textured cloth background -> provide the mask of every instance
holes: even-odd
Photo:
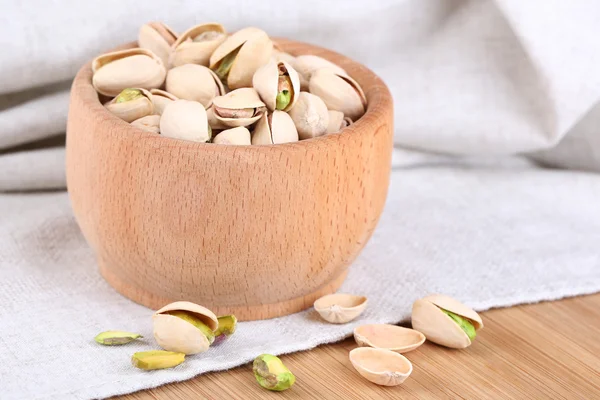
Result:
[[[0,230],[0,399],[97,398],[146,388],[245,363],[261,352],[280,353],[305,349],[347,336],[357,323],[405,321],[415,298],[434,291],[454,296],[479,309],[600,291],[600,175],[589,171],[600,171],[600,5],[592,1],[480,1],[418,0],[338,1],[306,0],[301,2],[224,0],[213,2],[149,0],[140,4],[118,0],[36,0],[25,2],[0,0],[0,193]],[[342,290],[369,296],[370,308],[358,321],[340,327],[321,323],[312,310],[275,320],[243,323],[230,341],[171,370],[144,373],[129,366],[132,352],[156,347],[151,334],[150,311],[118,295],[99,277],[94,258],[76,226],[65,191],[63,138],[70,81],[79,67],[98,53],[134,39],[140,23],[160,19],[180,31],[197,22],[219,20],[231,31],[250,24],[263,27],[271,34],[324,45],[366,64],[386,80],[395,98],[396,151],[388,204],[373,238],[353,266]],[[123,329],[144,333],[146,341],[118,348],[99,347],[92,337],[106,329]],[[544,169],[533,161],[573,170]],[[400,148],[448,154],[426,155]]]

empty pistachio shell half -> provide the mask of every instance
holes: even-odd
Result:
[[[213,71],[206,67],[194,64],[186,64],[169,69],[166,79],[166,90],[180,99],[191,100],[199,102],[206,108],[211,104],[214,97],[225,94],[225,90],[222,83]]]
[[[223,341],[234,333],[237,327],[237,318],[233,315],[229,315],[223,316],[218,317],[219,326],[215,332],[215,343],[219,343]],[[234,129],[246,129],[242,127],[237,128],[231,128]]]
[[[110,101],[105,104],[106,109],[118,117],[127,122],[131,122],[138,119],[153,113],[154,109],[151,93],[146,90],[139,88],[126,88]]]
[[[423,344],[426,338],[421,332],[415,330],[394,325],[384,324],[372,324],[356,327],[354,330],[354,337],[357,344],[362,347],[368,347],[381,348],[401,353],[405,353],[413,350]]]
[[[210,67],[221,79],[229,88],[234,89],[252,86],[252,78],[257,69],[269,61],[272,53],[273,45],[269,37],[263,30],[253,27],[249,27],[238,31],[230,36],[222,43],[219,46],[210,57]]]
[[[215,97],[213,100],[213,106],[215,117],[223,124],[229,127],[247,126],[252,124],[260,118],[266,109],[265,105],[260,99],[255,89],[251,88],[241,88],[232,91],[222,96]]]
[[[160,123],[160,115],[149,115],[144,117],[143,117],[131,122],[131,125],[139,128],[146,131],[158,134],[160,133],[160,129],[159,125]]]
[[[224,130],[216,135],[213,139],[212,142],[216,144],[241,145],[251,145],[251,135],[249,131],[246,127],[237,127]]]
[[[222,25],[217,23],[207,23],[194,26],[180,35],[178,39],[172,46],[172,50],[169,61],[169,67],[175,67],[186,64],[195,64],[208,66],[210,57],[215,50],[227,37],[226,31]]]
[[[269,114],[265,113],[259,120],[252,134],[252,145],[278,144],[294,142],[298,141],[298,132],[291,117],[283,111],[276,110]]]
[[[364,347],[360,347],[350,351],[349,357],[352,364],[359,374],[368,380],[378,385],[387,386],[395,386],[404,382],[412,372],[413,368],[409,360],[400,354],[389,350],[377,348]]]
[[[253,86],[266,106],[270,111],[277,110],[288,111],[293,107],[296,101],[296,94],[300,94],[300,84],[297,72],[293,69],[289,63],[282,61],[280,62],[270,62],[259,68],[253,76]]]
[[[163,63],[159,57],[149,50],[138,48],[133,48],[104,54],[93,60],[92,65],[93,74],[92,83],[97,92],[107,96],[116,96],[123,90],[127,88],[139,88],[150,89],[160,87],[164,82],[166,75],[166,69]]]
[[[340,293],[323,296],[316,300],[314,304],[315,309],[323,319],[329,322],[339,324],[351,321],[358,317],[366,308],[367,304],[367,297]]]
[[[307,92],[300,92],[296,103],[289,113],[297,129],[299,136],[302,140],[321,136],[326,133],[329,122],[329,116],[327,107],[323,101],[317,96]]]
[[[325,103],[328,109],[343,112],[345,116],[355,120],[364,114],[366,106],[366,98],[358,83],[348,76],[344,74],[339,74],[329,69],[321,69],[314,72],[309,82],[309,89],[311,93],[320,97]]]
[[[167,67],[172,44],[173,45],[177,39],[177,34],[172,29],[162,22],[151,22],[141,26],[138,35],[138,44],[140,48],[148,49],[158,56],[162,60],[165,67]]]
[[[448,296],[435,294],[423,298],[418,300],[413,304],[412,313],[412,324],[413,328],[423,333],[427,339],[437,344],[452,348],[464,348],[470,346],[475,337],[476,331],[483,328],[483,323],[479,315],[473,310],[456,300]]]
[[[291,372],[282,362],[278,357],[267,354],[263,354],[255,358],[253,365],[253,370],[256,380],[263,388],[274,391],[282,391],[291,387],[295,382],[295,376]]]
[[[183,363],[185,359],[185,354],[177,352],[164,351],[158,350],[152,350],[154,351],[135,352],[132,357],[132,364],[137,368],[144,370],[153,370],[171,368]]]
[[[218,327],[218,321],[216,316],[209,310],[204,307],[190,302],[181,301],[172,303],[160,309],[153,315],[154,331],[154,336],[158,344],[165,350],[189,354],[196,354],[206,351],[214,340],[214,332]]]
[[[122,331],[106,331],[97,335],[94,340],[98,343],[104,345],[121,345],[129,343],[139,338],[142,338],[142,335],[134,333]]]
[[[152,99],[154,106],[154,113],[161,116],[167,104],[171,103],[171,102],[179,99],[171,93],[163,90],[157,89],[151,89],[150,92],[152,95]]]
[[[294,67],[300,76],[302,90],[308,90],[308,85],[313,73],[318,70],[323,68],[327,68],[339,74],[347,75],[345,70],[333,63],[321,57],[313,55],[302,55],[297,57],[291,62],[293,67]]]
[[[340,131],[346,127],[352,124],[352,120],[350,118],[344,117],[344,114],[342,112],[333,110],[328,110],[329,119],[329,123],[327,129],[327,134],[336,133]]]
[[[176,100],[166,106],[160,120],[160,131],[162,136],[198,142],[208,142],[211,138],[211,129],[208,123],[206,112],[203,105],[199,102],[184,100]]]

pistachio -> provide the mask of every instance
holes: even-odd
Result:
[[[251,145],[251,135],[249,131],[246,127],[237,127],[224,130],[216,135],[213,139],[212,142],[216,144],[241,145]],[[219,326],[222,324],[219,322]],[[217,332],[216,335],[220,335]]]
[[[289,113],[297,129],[300,139],[307,139],[325,135],[329,122],[329,116],[327,107],[323,101],[317,96],[307,92],[300,92],[296,103]]]
[[[254,130],[252,137],[252,145],[278,144],[294,142],[298,141],[298,132],[291,117],[286,112],[276,110],[269,114],[265,113],[259,120]]]
[[[106,109],[118,117],[127,122],[131,122],[148,115],[152,114],[154,110],[151,93],[141,88],[126,88],[114,98],[112,100],[105,104]]]
[[[148,49],[134,48],[104,54],[96,58],[92,63],[93,76],[92,81],[93,85],[97,92],[107,96],[116,96],[123,90],[127,88],[137,88],[150,89],[160,87],[164,81],[166,76],[166,69],[161,59]]]
[[[143,117],[131,122],[131,125],[139,128],[146,131],[158,134],[161,132],[159,127],[160,123],[160,115],[149,115],[144,117]]]
[[[288,63],[293,65],[295,61],[295,57],[290,54],[277,49],[276,49],[274,45],[274,49],[272,53],[271,60],[271,61],[278,62],[284,61]]]
[[[327,134],[336,133],[340,131],[346,127],[352,124],[352,120],[349,118],[344,116],[343,112],[332,110],[328,110],[329,119],[329,123],[327,129]]]
[[[213,23],[207,23],[194,26],[181,34],[177,41],[173,44],[169,62],[170,67],[175,67],[186,64],[194,64],[208,66],[210,57],[215,50],[227,37],[226,32],[221,24]]]
[[[215,115],[214,111],[214,107],[212,104],[210,107],[206,109],[207,118],[209,125],[213,131],[213,132],[217,130],[224,130],[229,128],[229,127],[221,122]]]
[[[98,343],[104,345],[121,345],[129,343],[144,336],[136,333],[127,332],[123,331],[106,331],[97,335],[94,340]]]
[[[141,26],[138,36],[138,44],[140,48],[144,48],[149,50],[156,54],[162,60],[165,67],[167,67],[172,44],[173,45],[177,39],[177,34],[172,29],[162,22],[151,22]]]
[[[178,100],[178,98],[172,94],[166,91],[158,89],[151,89],[150,92],[152,95],[152,99],[154,106],[154,113],[158,115],[162,115],[164,109],[167,105],[173,101]]]
[[[477,313],[463,304],[450,297],[442,295],[431,295],[418,300],[413,304],[412,315],[412,322],[413,328],[423,333],[429,341],[451,348],[464,348],[470,346],[475,337],[477,330],[483,328],[483,322]]]
[[[266,33],[258,28],[249,27],[241,30],[235,33],[222,42],[210,57],[210,68],[217,73],[230,89],[235,89],[251,86],[254,73],[263,65],[269,61],[271,56],[273,45],[270,39]]]
[[[252,82],[261,99],[270,111],[277,110],[289,111],[294,105],[297,98],[296,94],[300,92],[300,84],[298,75],[291,65],[283,61],[281,62],[270,62],[259,68],[254,75]]]
[[[176,100],[167,105],[163,112],[160,121],[160,131],[162,136],[198,142],[208,142],[211,138],[211,129],[208,123],[206,112],[203,105],[199,102],[184,100]]]
[[[237,325],[237,318],[233,315],[222,316],[218,317],[218,327],[215,333],[216,338],[215,341],[216,343],[220,343],[235,332]],[[242,127],[237,128],[233,128],[230,130],[241,129],[247,129]],[[249,132],[248,134],[248,140],[249,138]]]
[[[166,90],[181,99],[196,101],[200,103],[206,108],[211,104],[214,97],[225,94],[225,90],[221,82],[212,70],[204,66],[193,64],[186,64],[170,69],[166,78]]]
[[[352,350],[349,354],[350,361],[359,374],[368,380],[378,385],[387,386],[395,386],[404,382],[412,372],[413,368],[409,360],[400,354],[387,349],[364,347],[360,347]]]
[[[347,75],[345,70],[333,63],[321,57],[314,55],[302,55],[295,58],[291,63],[298,73],[300,77],[301,85],[302,90],[308,90],[308,85],[313,73],[318,70],[323,68],[327,68],[341,75]]]
[[[349,322],[356,318],[366,309],[367,303],[367,298],[363,296],[358,296],[341,293],[324,296],[316,300],[314,304],[315,309],[323,319],[331,323],[341,324]]]
[[[173,311],[166,311],[165,314],[172,315],[181,319],[191,324],[201,331],[205,335],[211,345],[215,341],[215,332],[204,323],[202,318],[188,311],[180,310],[175,310]]]
[[[265,105],[260,99],[257,92],[252,88],[241,88],[232,91],[222,96],[215,97],[213,100],[213,108],[216,119],[226,126],[230,127],[247,126],[252,124],[260,118],[266,109]]]
[[[291,387],[295,382],[295,376],[291,372],[282,362],[278,357],[267,354],[263,354],[255,358],[253,365],[253,370],[256,380],[263,388],[274,391],[283,391]]]
[[[163,351],[159,350],[150,351],[137,352],[132,355],[132,364],[137,368],[144,370],[153,370],[171,368],[183,363],[185,359],[185,354],[178,352]]]
[[[345,116],[355,120],[364,114],[366,105],[366,98],[358,83],[347,75],[343,74],[339,74],[329,69],[319,69],[312,76],[309,83],[309,88],[310,92],[320,97],[325,103],[328,109],[343,112]]]
[[[401,353],[405,353],[415,349],[425,342],[426,338],[422,333],[416,330],[388,324],[372,324],[356,327],[354,330],[354,337],[357,345],[362,347],[367,346],[375,348],[381,348]]]

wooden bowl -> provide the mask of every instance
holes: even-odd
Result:
[[[331,51],[298,42],[279,40],[280,48],[294,55],[315,54],[330,60],[344,68],[364,89],[369,104],[366,114],[343,132],[290,144],[262,146],[232,146],[198,143],[167,138],[134,128],[105,110],[91,84],[92,72],[89,62],[78,72],[72,87],[67,132],[67,182],[74,213],[86,239],[97,255],[101,274],[119,293],[154,310],[175,300],[187,300],[206,306],[219,315],[233,313],[241,320],[264,319],[290,314],[308,308],[319,297],[336,291],[345,278],[348,267],[368,241],[380,217],[388,189],[393,131],[393,105],[390,92],[380,78],[364,66]]]

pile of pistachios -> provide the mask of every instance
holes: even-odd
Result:
[[[314,55],[293,56],[280,50],[263,30],[253,27],[245,28],[229,35],[221,24],[213,23],[196,25],[179,35],[162,22],[152,22],[142,26],[139,32],[138,47],[104,54],[92,60],[93,85],[98,93],[111,99],[105,103],[106,109],[133,126],[168,137],[199,142],[210,142],[218,144],[251,145],[288,143],[338,132],[361,117],[366,109],[366,97],[357,82],[348,75],[344,69],[321,57]]]

